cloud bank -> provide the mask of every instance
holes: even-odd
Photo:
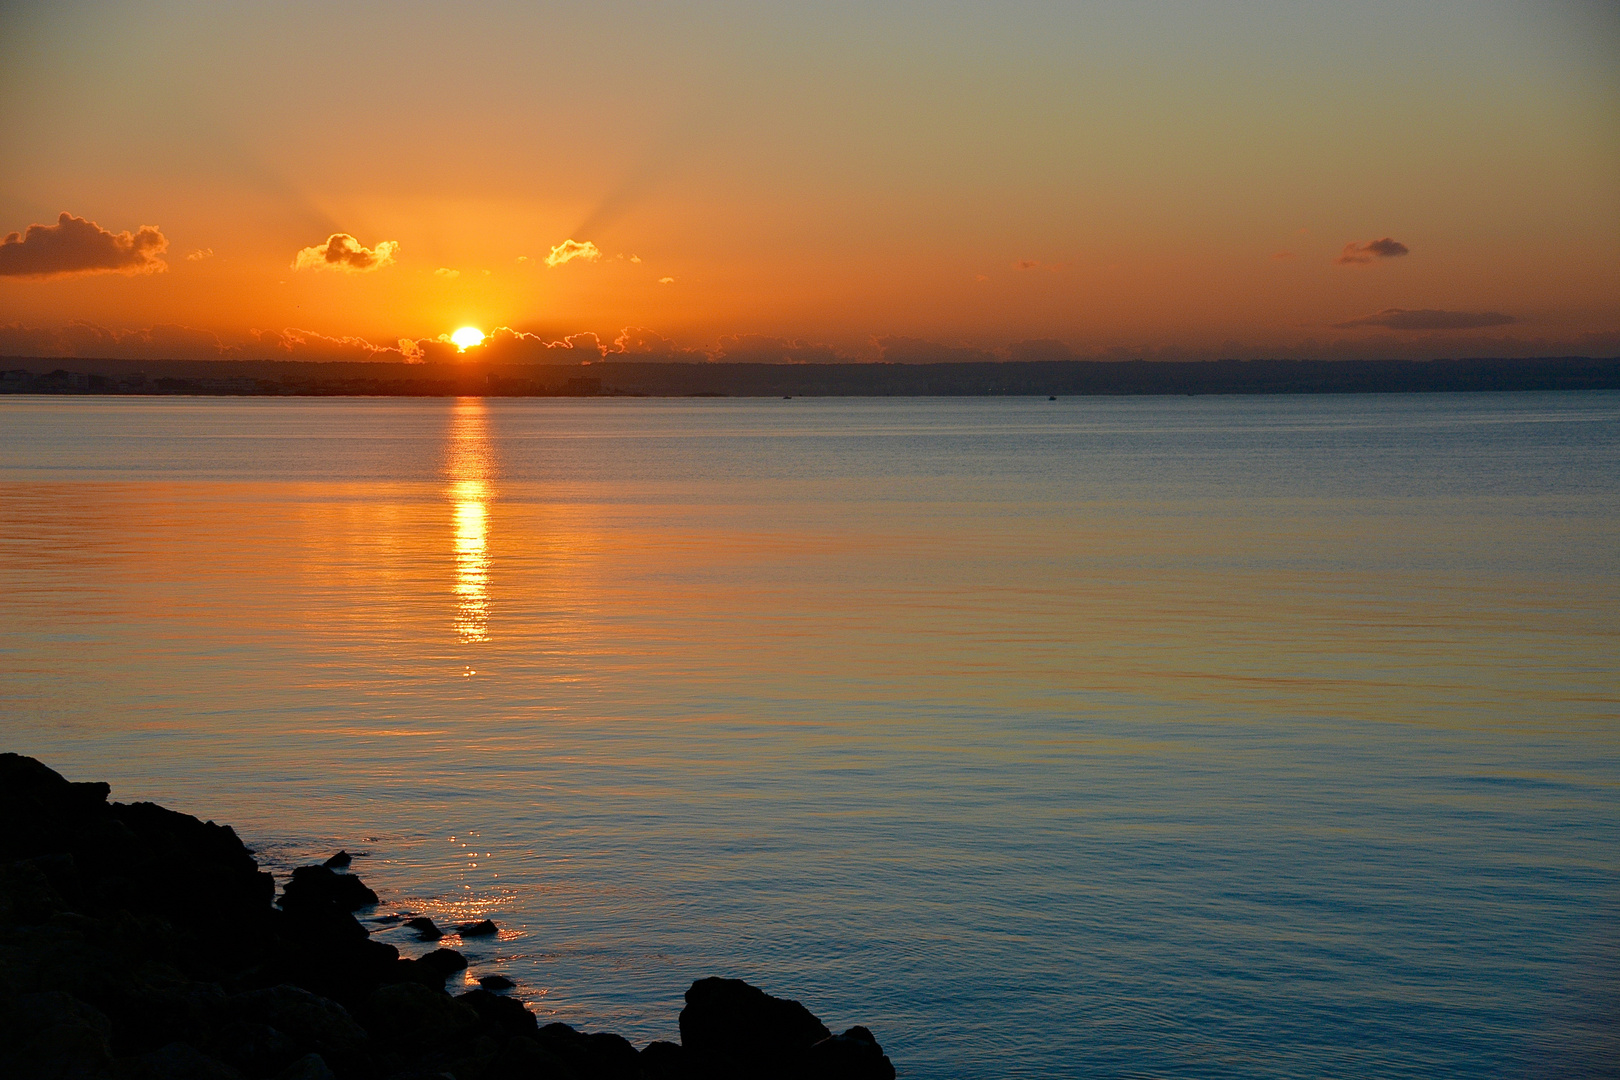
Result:
[[[392,264],[400,246],[397,241],[382,241],[372,248],[365,247],[352,235],[345,233],[333,233],[322,243],[301,249],[294,258],[293,270],[326,269],[347,272],[370,272]]]
[[[1389,308],[1370,316],[1335,324],[1335,328],[1344,329],[1363,327],[1377,327],[1405,331],[1464,330],[1509,325],[1518,321],[1514,316],[1492,312],[1462,312],[1433,309],[1409,309]]]
[[[1400,257],[1408,254],[1410,249],[1404,244],[1389,237],[1385,237],[1360,244],[1353,241],[1347,244],[1335,261],[1338,264],[1367,264],[1376,260]]]
[[[52,277],[99,273],[141,274],[165,271],[168,266],[159,256],[167,250],[168,242],[157,226],[142,226],[133,234],[128,231],[113,233],[88,220],[63,211],[55,225],[31,224],[25,233],[12,232],[0,242],[0,276],[29,277]]]
[[[572,239],[568,239],[552,248],[544,261],[549,267],[555,267],[577,259],[593,262],[601,259],[601,253],[593,241],[580,242]]]

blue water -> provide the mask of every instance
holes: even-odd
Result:
[[[80,778],[233,824],[275,869],[345,846],[389,910],[492,916],[506,929],[495,943],[464,943],[474,977],[500,969],[539,1012],[588,1029],[674,1039],[681,994],[694,977],[726,973],[804,1002],[832,1027],[869,1024],[906,1077],[1614,1076],[1620,1045],[1620,394],[1276,398],[695,401],[0,399],[0,743]],[[407,951],[426,949],[397,928],[377,930]]]

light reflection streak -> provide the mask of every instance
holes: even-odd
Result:
[[[492,496],[492,456],[487,427],[487,411],[483,398],[467,397],[457,399],[451,421],[445,466],[451,482],[449,494],[453,505],[454,551],[456,574],[453,590],[457,601],[455,628],[461,642],[475,643],[488,641],[490,560],[488,549],[488,503]]]

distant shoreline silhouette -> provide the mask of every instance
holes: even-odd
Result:
[[[785,364],[660,362],[607,360],[588,365],[425,364],[223,360],[213,361],[88,359],[0,357],[0,393],[254,396],[737,397],[1044,396],[1491,392],[1620,389],[1620,358],[1550,357],[1528,359],[1344,360],[1097,361],[1083,360],[902,363]]]

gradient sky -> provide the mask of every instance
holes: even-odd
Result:
[[[0,235],[50,225],[0,247],[0,354],[358,356],[469,325],[516,328],[542,343],[584,333],[656,352],[682,347],[761,358],[900,355],[899,338],[1002,351],[1033,338],[1060,341],[1077,355],[1402,356],[1620,352],[1620,5],[1594,0],[1202,0],[1074,0],[1068,3],[197,3],[1,3]],[[353,236],[355,259],[371,268],[329,269],[323,257],[333,233]],[[570,239],[601,253],[548,266],[546,256]]]

